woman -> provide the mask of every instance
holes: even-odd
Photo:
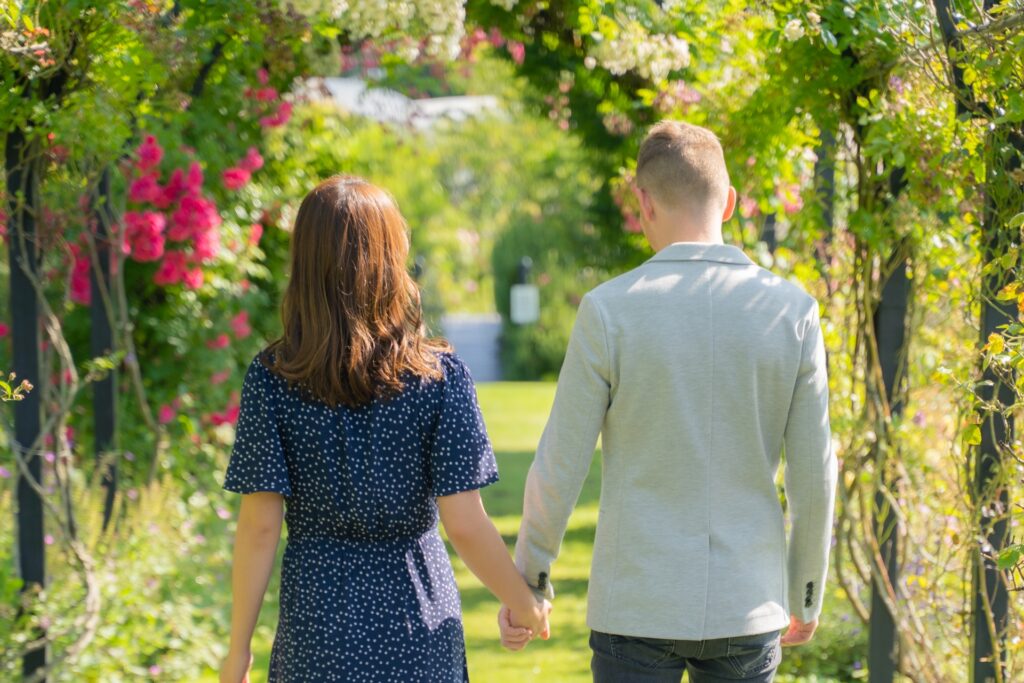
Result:
[[[437,529],[438,516],[463,562],[510,610],[524,640],[535,633],[546,636],[548,606],[538,602],[513,565],[503,541],[484,511],[478,489],[497,481],[497,469],[468,370],[443,342],[424,337],[418,290],[405,268],[409,246],[405,221],[388,193],[359,178],[340,176],[324,181],[305,198],[298,212],[292,242],[291,275],[282,305],[283,334],[252,361],[244,380],[236,437],[223,487],[243,494],[236,535],[232,577],[234,599],[229,653],[222,668],[221,683],[244,682],[251,664],[250,641],[274,562],[283,517],[287,521],[288,539],[282,566],[279,622],[270,660],[269,681],[421,681],[468,681],[459,597],[446,549]]]

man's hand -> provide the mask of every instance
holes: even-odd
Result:
[[[550,627],[548,623],[548,617],[552,609],[551,603],[546,600],[538,604],[536,609],[522,620],[527,625],[519,626],[515,624],[521,620],[518,616],[514,617],[510,609],[503,605],[500,609],[498,615],[498,622],[501,633],[501,642],[503,646],[512,651],[517,651],[523,649],[533,637],[539,634],[542,639],[547,640],[550,636]]]
[[[787,631],[781,638],[781,645],[785,647],[801,645],[810,641],[818,625],[817,619],[807,623],[802,622],[795,617],[791,615],[791,623]]]
[[[248,683],[249,679],[249,673],[253,661],[253,657],[250,651],[239,651],[231,650],[228,654],[222,664],[219,678],[221,683]]]

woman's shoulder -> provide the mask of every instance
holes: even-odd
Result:
[[[449,381],[467,379],[472,382],[469,368],[453,349],[443,349],[435,352],[440,364],[443,377],[443,381]]]
[[[274,370],[275,358],[273,351],[265,348],[255,354],[248,366],[245,377],[245,382],[257,382],[263,384],[269,383],[277,385],[284,382],[283,378],[279,377]]]

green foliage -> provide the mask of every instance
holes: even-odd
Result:
[[[77,560],[63,543],[46,547],[50,582],[27,613],[14,619],[19,580],[7,573],[15,564],[11,555],[14,547],[13,517],[6,514],[0,524],[0,616],[9,611],[0,622],[0,677],[12,680],[20,673],[21,663],[17,656],[36,624],[45,624],[55,639],[50,652],[59,659],[84,633],[91,636],[79,654],[58,664],[50,681],[162,681],[195,680],[203,670],[217,665],[225,650],[228,623],[224,603],[229,595],[230,557],[228,512],[204,494],[190,494],[170,478],[145,489],[129,488],[118,498],[125,514],[121,522],[104,534],[99,531],[102,515],[102,493],[90,493],[79,505],[78,538],[92,558],[89,569],[91,587],[103,608],[95,624],[86,620],[89,593]],[[0,506],[8,506],[13,490],[9,485],[0,490]]]

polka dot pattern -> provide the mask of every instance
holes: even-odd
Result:
[[[335,407],[306,399],[269,370],[259,356],[251,363],[244,379],[236,436],[223,488],[240,493],[271,491],[284,495],[288,534],[282,567],[279,620],[267,679],[272,683],[394,681],[443,683],[468,681],[460,602],[448,554],[438,532],[438,510],[435,497],[483,487],[498,480],[497,467],[468,370],[455,354],[441,354],[442,380],[409,379],[401,394],[356,408]]]

